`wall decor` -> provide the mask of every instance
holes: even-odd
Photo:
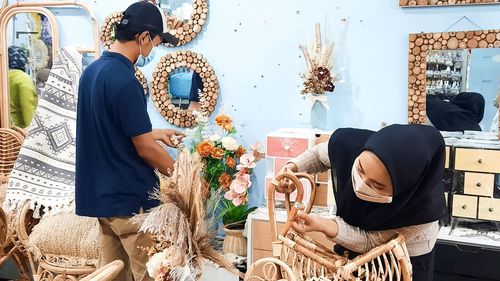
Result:
[[[315,41],[308,44],[299,46],[306,62],[306,70],[299,75],[303,80],[301,93],[309,102],[311,109],[311,120],[310,118],[311,127],[325,130],[327,118],[327,112],[329,109],[326,93],[333,92],[335,88],[336,76],[333,72],[333,61],[334,41],[322,42],[322,38],[320,24],[316,22],[315,29]]]
[[[429,102],[437,100],[450,102],[460,94],[477,95],[483,95],[478,99],[484,99],[484,111],[480,109],[478,121],[482,131],[494,131],[498,117],[498,90],[500,85],[498,63],[500,56],[500,30],[478,30],[474,31],[445,32],[409,34],[408,70],[408,123],[426,123],[427,117]]]
[[[202,30],[202,28],[206,21],[208,12],[208,4],[207,0],[194,0],[190,4],[188,0],[179,0],[177,1],[167,1],[170,3],[164,3],[164,1],[160,1],[159,6],[163,11],[165,15],[169,32],[170,33],[178,38],[179,40],[178,46],[184,45],[192,41]],[[115,40],[114,31],[115,25],[120,22],[123,16],[122,12],[115,12],[107,16],[101,29],[100,39],[103,44],[105,49],[108,50],[111,45]],[[165,44],[167,47],[174,47],[170,44]]]
[[[448,6],[455,5],[453,6],[468,5],[482,5],[499,4],[500,0],[399,0],[399,5],[402,7],[418,7],[441,6]]]
[[[168,54],[162,57],[153,73],[153,80],[151,83],[151,95],[153,102],[160,113],[168,122],[176,126],[183,127],[191,127],[195,125],[195,117],[192,112],[195,110],[201,112],[208,117],[215,109],[219,92],[219,84],[215,72],[206,59],[200,54],[190,51],[184,50]]]
[[[179,40],[178,46],[184,45],[192,41],[202,30],[202,28],[206,22],[208,14],[208,0],[159,0],[159,6],[164,11],[167,18],[167,25],[170,33],[178,38]],[[168,47],[173,45],[167,44]]]

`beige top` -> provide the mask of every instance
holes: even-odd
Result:
[[[410,256],[418,256],[426,254],[432,251],[436,242],[439,229],[438,221],[417,225],[387,230],[377,231],[366,231],[348,224],[339,217],[333,218],[337,223],[339,228],[337,236],[331,240],[354,252],[364,253],[375,247],[385,243],[392,238],[398,233],[402,234],[405,238],[406,243]],[[289,161],[297,166],[299,172],[305,172],[313,174],[327,171],[330,167],[330,161],[328,155],[328,143],[321,143],[310,149],[294,159]]]

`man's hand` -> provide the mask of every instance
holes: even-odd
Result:
[[[183,133],[175,130],[169,129],[156,129],[152,131],[153,138],[157,141],[160,141],[170,147],[175,148],[177,147],[185,136]]]

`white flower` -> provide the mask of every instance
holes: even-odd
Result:
[[[213,135],[208,138],[209,140],[210,141],[215,142],[221,139],[220,135],[216,134]]]
[[[160,252],[153,255],[146,264],[147,269],[149,276],[156,279],[162,270],[160,269],[165,266],[166,258],[165,253],[161,252]]]
[[[224,148],[230,151],[233,151],[238,149],[239,145],[235,139],[231,137],[223,137],[221,141]]]

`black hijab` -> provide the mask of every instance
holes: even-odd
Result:
[[[440,219],[444,214],[445,207],[444,190],[442,182],[444,170],[444,141],[439,131],[430,126],[420,125],[392,125],[375,132],[367,130],[347,128],[336,130],[331,137],[329,143],[329,156],[333,173],[334,169],[337,179],[335,197],[337,205],[337,215],[349,224],[365,230],[384,230],[432,222]],[[374,153],[384,164],[390,175],[394,190],[392,203],[386,204],[374,203],[361,200],[355,194],[353,190],[351,172],[354,161],[364,149]]]
[[[481,128],[479,124],[482,120],[484,115],[485,103],[484,97],[481,94],[472,92],[465,92],[457,95],[448,102],[440,100],[434,100],[430,99],[426,101],[427,114],[431,123],[438,129],[442,131],[462,131],[466,130],[481,131]]]

